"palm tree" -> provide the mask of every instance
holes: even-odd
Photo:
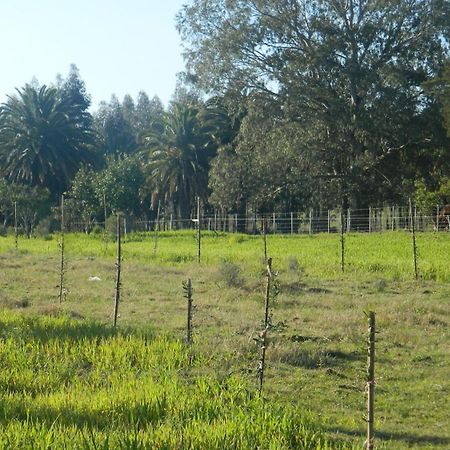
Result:
[[[90,127],[86,126],[86,122],[81,116],[90,114],[86,112],[80,113],[79,105],[74,104],[69,97],[60,95],[59,90],[42,85],[39,89],[27,83],[23,89],[17,89],[17,95],[9,96],[7,102],[0,106],[0,166],[5,176],[12,181],[48,187],[54,193],[60,193],[67,189],[73,177],[82,163],[89,163],[95,160],[94,155],[90,148],[94,141],[94,136]]]
[[[160,200],[172,203],[177,211],[180,218],[188,219],[190,210],[196,196],[206,199],[207,194],[209,162],[214,155],[215,148],[208,134],[202,126],[199,116],[199,108],[192,106],[178,103],[174,103],[170,111],[162,115],[161,119],[153,122],[151,128],[144,138],[144,143],[148,150],[148,163],[151,181],[155,189],[153,198],[155,204]]]

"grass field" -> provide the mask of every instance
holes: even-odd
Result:
[[[4,413],[1,420],[3,448],[49,448],[48,442],[69,448],[149,448],[320,448],[361,447],[364,440],[366,340],[367,325],[363,310],[377,311],[376,430],[378,448],[450,448],[449,417],[449,362],[450,234],[418,233],[420,281],[413,281],[412,243],[408,233],[346,235],[346,273],[340,272],[340,243],[337,235],[293,236],[268,236],[268,255],[273,257],[280,288],[272,313],[275,327],[271,332],[263,402],[255,398],[258,349],[253,339],[261,329],[263,316],[264,273],[262,237],[255,236],[206,234],[202,241],[202,263],[197,265],[194,232],[160,234],[155,256],[153,235],[129,235],[124,245],[123,283],[118,332],[111,330],[113,300],[115,244],[111,241],[105,245],[102,236],[67,235],[66,302],[58,305],[58,238],[20,240],[17,253],[12,238],[0,238],[0,306],[3,310],[1,326],[0,386]],[[181,344],[185,325],[185,302],[180,284],[189,277],[193,279],[195,308],[195,344],[188,350]],[[98,282],[89,281],[89,276],[99,276]]]

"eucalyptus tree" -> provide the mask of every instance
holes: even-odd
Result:
[[[299,162],[298,172],[307,173],[311,180],[324,180],[333,196],[341,188],[357,205],[372,200],[398,196],[415,172],[411,168],[412,155],[434,148],[437,138],[424,113],[429,105],[429,99],[422,87],[422,83],[437,73],[448,53],[448,21],[443,20],[449,12],[447,0],[236,0],[194,0],[182,7],[178,17],[178,26],[184,43],[187,68],[202,89],[209,94],[233,93],[247,103],[257,98],[261,102],[273,105],[260,125],[253,119],[253,126],[240,127],[247,149],[240,144],[241,151],[280,152],[290,149],[292,164]],[[275,139],[283,126],[292,130],[280,141]],[[285,189],[280,183],[275,189]],[[253,110],[256,119],[260,112]]]
[[[98,110],[94,116],[94,126],[99,139],[102,150],[105,155],[118,155],[122,153],[132,154],[137,148],[136,134],[133,128],[134,103],[130,96],[126,96],[125,101],[125,107],[114,94],[109,102],[101,102]]]
[[[2,104],[0,110],[0,166],[3,173],[11,181],[47,187],[55,194],[63,192],[69,185],[71,180],[81,164],[95,161],[95,155],[92,149],[94,142],[94,137],[92,129],[86,125],[85,120],[89,113],[80,109],[68,96],[61,96],[59,91],[55,88],[50,88],[44,85],[40,87],[27,84],[22,88],[17,90],[16,94],[9,96],[7,102]]]

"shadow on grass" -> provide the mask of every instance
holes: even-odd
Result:
[[[398,441],[406,443],[409,445],[417,444],[426,445],[439,445],[448,447],[450,444],[450,438],[443,436],[430,435],[404,432],[393,432],[375,431],[375,440],[379,442],[382,441]],[[365,435],[356,431],[341,428],[327,427],[325,431],[338,435],[346,435],[352,437],[359,437],[363,440],[365,439]]]
[[[321,349],[309,349],[291,346],[286,347],[280,346],[272,348],[270,357],[283,363],[291,365],[295,367],[301,367],[307,369],[313,369],[335,367],[341,366],[350,362],[362,360],[363,358],[361,354],[357,352],[345,352],[333,350]]]
[[[0,403],[4,412],[0,418],[0,423],[6,424],[14,420],[22,422],[30,421],[34,423],[42,423],[52,427],[54,423],[66,426],[74,426],[80,428],[87,427],[102,430],[110,428],[112,422],[118,421],[129,426],[138,424],[143,427],[153,424],[159,423],[167,416],[167,402],[163,394],[160,398],[156,398],[152,401],[144,401],[131,405],[126,400],[120,401],[116,401],[113,406],[109,405],[107,410],[102,410],[94,405],[90,409],[85,405],[82,407],[72,407],[64,405],[60,407],[44,406],[27,406],[20,402],[13,404],[10,400],[8,405]]]
[[[15,315],[11,318],[0,318],[0,338],[4,339],[11,338],[27,341],[37,341],[43,343],[53,340],[69,341],[106,339],[112,337],[133,335],[148,338],[153,338],[153,333],[148,330],[140,330],[136,331],[129,328],[115,328],[111,325],[107,325],[103,323],[90,320],[85,320],[72,317],[68,314],[63,312],[55,317],[31,316],[24,317],[19,315]]]

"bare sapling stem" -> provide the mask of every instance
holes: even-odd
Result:
[[[273,275],[272,272],[272,260],[270,257],[267,261],[266,278],[265,308],[264,324],[264,328],[261,332],[259,336],[260,350],[260,358],[258,366],[258,373],[259,377],[258,388],[258,396],[261,398],[264,379],[265,365],[265,361],[267,345],[267,334],[269,330],[270,324],[269,309],[270,311],[270,301],[272,282]]]
[[[122,249],[121,244],[122,236],[120,215],[121,214],[117,213],[117,224],[116,228],[117,240],[117,251],[116,274],[115,292],[114,309],[114,327],[116,327],[118,315],[118,311],[120,298],[121,276]]]
[[[59,295],[59,302],[62,303],[65,298],[64,278],[65,268],[65,248],[64,235],[65,231],[64,218],[64,195],[61,195],[61,226],[60,249],[60,279],[59,288],[60,286]]]
[[[190,278],[185,282],[183,282],[184,297],[187,299],[187,323],[186,342],[189,346],[192,342],[192,327],[193,305],[192,292],[193,292],[191,279]]]
[[[368,314],[369,327],[368,334],[368,357],[367,380],[367,436],[365,448],[368,450],[374,450],[374,421],[375,377],[375,312],[371,311]]]
[[[341,270],[343,274],[345,270],[345,249],[344,230],[344,217],[342,209],[340,214],[341,218],[340,236],[341,252]]]
[[[157,215],[156,219],[155,230],[153,246],[153,256],[156,256],[157,252],[158,241],[159,233],[160,212],[160,200],[158,203]]]
[[[417,280],[419,276],[418,272],[417,255],[416,235],[415,230],[415,215],[413,214],[413,210],[412,201],[410,197],[409,200],[409,210],[410,216],[411,230],[413,249],[413,255],[414,275],[416,280]]]
[[[14,221],[15,239],[15,249],[17,252],[18,248],[18,227],[17,208],[17,201],[14,201]]]
[[[198,195],[197,200],[197,255],[198,263],[202,262],[201,261],[201,215],[200,202],[200,198]]]

